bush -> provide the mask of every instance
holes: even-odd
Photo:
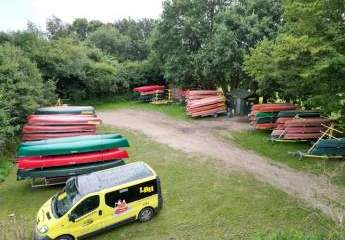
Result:
[[[49,104],[55,100],[54,89],[55,91],[54,85],[51,81],[44,82],[38,69],[24,54],[21,50],[8,44],[0,45],[0,122],[1,126],[0,135],[0,145],[2,142],[2,145],[18,131],[26,116],[31,113],[39,106]]]

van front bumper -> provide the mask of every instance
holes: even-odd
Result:
[[[44,235],[41,235],[35,228],[34,233],[34,240],[53,240],[49,237]]]

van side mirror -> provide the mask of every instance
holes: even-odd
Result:
[[[71,222],[75,222],[76,218],[77,217],[73,214],[69,214],[68,217],[69,221]]]

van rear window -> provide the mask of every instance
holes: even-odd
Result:
[[[119,190],[111,192],[105,194],[105,202],[107,206],[111,207],[115,207],[115,202],[116,204],[119,200],[124,201],[127,203],[133,202],[153,195],[158,193],[157,192],[157,182],[156,180],[153,180],[146,182],[126,188]]]

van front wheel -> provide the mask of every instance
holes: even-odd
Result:
[[[152,219],[154,215],[154,210],[150,207],[145,207],[147,208],[142,209],[139,214],[138,217],[139,221],[142,222],[146,222]]]
[[[62,235],[64,236],[59,236],[59,237],[55,239],[57,240],[74,240],[74,238],[68,235]]]

